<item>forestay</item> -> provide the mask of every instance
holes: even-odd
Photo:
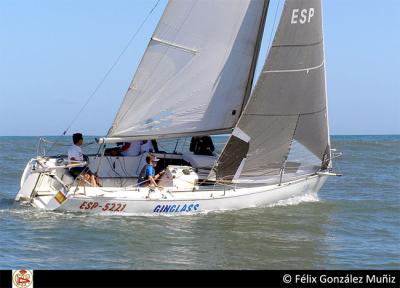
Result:
[[[330,158],[330,145],[328,133],[326,95],[325,86],[325,71],[321,7],[321,0],[287,0],[284,6],[281,19],[269,54],[255,88],[241,116],[210,177],[218,179],[231,180],[238,177],[271,176],[278,175],[291,165],[287,160],[292,144],[295,140],[321,160],[314,169],[326,168],[329,164]]]
[[[144,139],[203,134],[214,134],[231,130],[236,123],[241,112],[248,84],[252,79],[253,65],[257,52],[257,43],[259,31],[263,28],[263,19],[268,1],[260,0],[187,0],[183,1],[171,0],[168,4],[152,37],[108,134],[108,138],[137,138]]]

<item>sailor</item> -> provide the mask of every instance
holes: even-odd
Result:
[[[80,147],[83,143],[83,137],[81,133],[74,133],[73,136],[73,145],[69,147],[68,152],[68,159],[70,164],[77,164],[81,163],[83,166],[73,167],[69,169],[71,175],[75,178],[80,175],[94,187],[101,186],[97,178],[89,169],[84,163],[84,156]]]
[[[147,140],[143,140],[141,144],[140,151],[141,153],[150,152],[155,152],[152,142],[152,141]]]
[[[137,156],[141,154],[141,142],[139,141],[135,141],[131,142],[125,142],[123,146],[120,149],[120,154],[123,156]]]
[[[163,175],[164,175],[165,171],[163,170],[157,174],[155,172],[155,168],[157,165],[157,163],[160,159],[149,153],[146,157],[146,163],[147,163],[142,169],[139,175],[138,180],[138,184],[143,187],[148,186],[152,188],[159,187],[157,183],[157,180]]]
[[[213,142],[210,136],[193,136],[191,140],[190,147],[190,151],[197,155],[206,155],[211,156],[215,155],[213,153],[215,149]]]

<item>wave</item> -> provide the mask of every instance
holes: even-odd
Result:
[[[291,206],[298,205],[302,203],[313,202],[319,202],[320,200],[317,194],[315,193],[309,193],[299,196],[295,196],[284,200],[280,200],[277,202],[269,205],[266,207],[272,207],[287,206]]]

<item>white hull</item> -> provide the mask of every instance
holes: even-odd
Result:
[[[16,201],[29,202],[33,207],[47,210],[77,212],[100,214],[183,214],[222,210],[231,210],[270,205],[279,201],[293,197],[318,192],[327,179],[328,175],[313,175],[298,180],[277,184],[269,185],[260,183],[256,184],[248,184],[244,187],[238,185],[234,188],[225,186],[207,186],[195,191],[174,191],[170,186],[160,190],[151,191],[147,188],[137,188],[132,186],[124,187],[103,187],[99,188],[83,186],[71,186],[68,190],[57,184],[55,180],[39,173],[32,173],[24,177],[21,190],[16,197]],[[45,179],[49,178],[51,182],[40,179]]]
[[[198,192],[182,192],[172,193],[172,195],[178,193],[187,195],[179,195],[181,199],[172,199],[172,197],[168,197],[169,193],[151,192],[157,195],[146,200],[142,195],[141,199],[126,197],[107,197],[73,196],[69,197],[55,210],[60,211],[66,211],[107,214],[114,213],[163,214],[171,214],[194,213],[222,210],[232,210],[253,207],[260,207],[275,203],[282,200],[311,193],[317,193],[320,189],[326,180],[327,176],[316,176],[293,183],[289,183],[279,186],[275,185],[271,186],[260,186],[253,188],[245,188],[225,191],[225,197],[223,191],[214,190]],[[119,210],[123,207],[123,211],[109,211],[114,202],[115,205],[113,210]],[[163,194],[170,199],[163,199],[158,196]],[[127,193],[142,193],[131,191]],[[198,195],[189,195],[194,193]]]

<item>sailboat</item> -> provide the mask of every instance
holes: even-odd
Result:
[[[332,172],[332,152],[329,135],[321,0],[286,0],[270,50],[257,82],[253,85],[256,66],[269,5],[269,0],[169,0],[109,131],[105,137],[97,139],[99,153],[89,156],[88,166],[102,181],[102,187],[93,187],[72,177],[68,169],[72,167],[66,156],[38,156],[27,163],[21,179],[21,187],[15,201],[27,203],[36,208],[48,210],[108,214],[136,213],[145,214],[182,214],[265,206],[292,197],[318,192],[329,176],[337,174]],[[138,140],[158,140],[189,137],[195,139],[222,134],[229,135],[220,155],[191,152],[183,153],[153,152],[166,172],[159,183],[162,188],[137,186],[137,179],[145,161],[146,155],[130,156],[106,156],[104,152],[107,145]]]

